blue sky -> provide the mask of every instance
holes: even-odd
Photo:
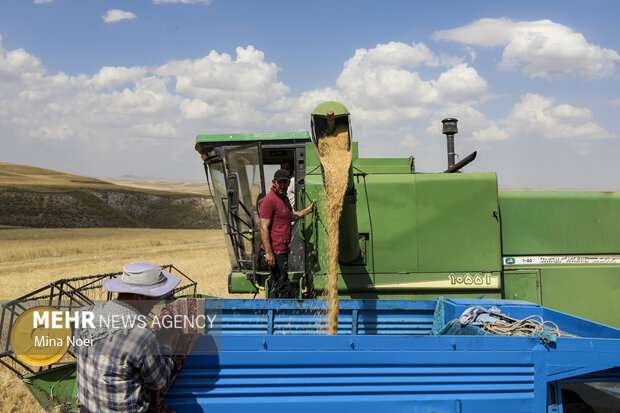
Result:
[[[197,134],[307,130],[311,109],[322,100],[341,100],[352,113],[354,139],[360,142],[360,155],[368,157],[415,156],[418,170],[439,171],[446,168],[446,150],[440,119],[458,117],[457,151],[463,156],[478,149],[478,158],[466,171],[496,171],[500,187],[606,190],[620,190],[620,132],[616,128],[620,103],[620,33],[616,26],[620,2],[500,1],[457,2],[373,1],[170,1],[2,0],[0,8],[0,161],[27,164],[96,177],[131,175],[201,181],[204,173],[192,143]]]

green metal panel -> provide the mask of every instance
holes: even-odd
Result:
[[[420,174],[414,175],[416,179],[416,199],[417,205],[416,214],[418,241],[418,272],[467,271],[499,271],[501,267],[500,238],[500,230],[497,215],[497,182],[495,173],[470,173],[466,174]]]
[[[326,101],[318,105],[314,110],[312,114],[315,116],[324,116],[329,109],[333,110],[336,117],[345,116],[350,115],[347,109],[342,103],[335,101]]]
[[[306,241],[306,264],[307,272],[312,274],[321,273],[326,273],[328,266],[328,252],[329,250],[327,232],[327,213],[323,195],[323,182],[322,175],[314,175],[307,175],[305,179],[305,188],[307,196],[310,201],[316,201],[316,208],[312,216],[305,220],[306,225],[304,238]]]
[[[417,203],[417,197],[415,175],[409,174],[375,174],[365,176],[363,180],[363,189],[361,184],[356,185],[358,192],[358,202],[363,199],[359,206],[368,208],[365,211],[358,209],[358,217],[364,216],[369,217],[370,242],[374,273],[399,273],[416,272],[418,268],[418,245],[416,213]]]
[[[352,142],[351,145],[352,159],[352,163],[354,163],[359,157],[358,146],[358,142]]]
[[[253,283],[253,282],[247,279],[245,273],[239,272],[231,272],[229,275],[229,293],[255,293],[259,291]]]
[[[394,173],[407,174],[411,174],[411,160],[407,158],[358,158],[353,163],[354,173],[373,174]]]
[[[233,271],[228,275],[229,291],[231,293],[250,293],[254,294],[259,292],[259,288],[248,278],[251,274],[251,271],[241,272]],[[289,271],[288,275],[292,284],[299,285],[304,274],[296,271]],[[258,277],[258,284],[262,287],[268,286],[266,281],[270,274],[271,273],[262,271],[257,273]],[[299,288],[296,287],[293,289],[298,292]]]
[[[620,254],[620,193],[540,191],[503,191],[498,194],[501,212],[503,255],[597,254]]]
[[[74,362],[69,364],[22,376],[22,380],[28,389],[44,409],[49,412],[55,411],[66,412],[79,412],[76,399],[77,389],[76,366]],[[33,411],[35,410],[33,405]]]
[[[492,290],[498,293],[501,285],[499,274],[501,268],[499,238],[499,224],[493,213],[497,210],[496,179],[494,174],[442,175],[399,174],[357,174],[354,179],[357,195],[357,214],[365,265],[340,266],[342,291],[381,291],[454,290],[465,289]],[[306,190],[310,198],[318,201],[318,211],[313,222],[307,229],[309,273],[314,275],[314,288],[323,289],[319,275],[327,273],[327,218],[322,196],[322,178],[318,175],[306,176]],[[493,273],[493,284],[484,282],[486,273]],[[424,191],[418,189],[421,181]]]
[[[415,206],[414,175],[397,174],[399,175],[371,175],[355,178],[357,195],[358,232],[369,234],[368,246],[365,251],[367,268],[355,270],[372,274],[376,272],[386,273],[415,272],[417,265],[415,226]],[[327,214],[323,197],[323,182],[321,176],[306,176],[306,190],[309,198],[317,201],[317,211],[312,219],[312,226],[307,232],[309,263],[314,262],[315,266],[308,269],[312,273],[326,273],[328,266],[328,253]]]
[[[308,142],[305,146],[306,150],[305,152],[306,162],[306,174],[311,175],[321,175],[322,173],[320,163],[316,149],[313,142]]]
[[[620,302],[618,298],[620,294],[620,264],[554,264],[552,265],[528,265],[512,266],[504,272],[505,299],[513,299],[517,293],[519,299],[536,302],[532,296],[534,278],[531,274],[540,274],[540,304],[550,308],[601,323],[620,328]],[[519,275],[526,275],[525,279],[520,279]]]
[[[504,298],[514,300],[522,300],[538,304],[542,304],[540,282],[540,272],[537,270],[518,270],[516,271],[506,271],[504,274]]]
[[[310,137],[307,131],[299,131],[295,132],[271,133],[251,133],[229,134],[212,134],[198,135],[196,139],[196,143],[206,143],[224,145],[228,144],[231,142],[243,142],[248,143],[262,141],[302,140],[306,140],[310,141]]]
[[[620,328],[620,269],[620,265],[555,265],[551,266],[541,266],[542,304],[547,307],[601,323]]]

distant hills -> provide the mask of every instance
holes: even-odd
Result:
[[[0,226],[41,227],[59,228],[64,227],[135,227],[158,228],[219,228],[219,220],[212,199],[207,195],[208,191],[206,184],[151,180],[143,181],[124,179],[111,181],[69,174],[42,168],[0,162]]]

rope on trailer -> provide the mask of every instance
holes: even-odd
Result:
[[[493,322],[483,321],[481,329],[486,332],[497,335],[516,336],[537,336],[542,339],[551,338],[552,335],[553,341],[557,337],[578,337],[578,336],[564,332],[552,321],[546,321],[539,315],[533,315],[520,320],[510,317],[500,313],[492,315],[499,319]]]

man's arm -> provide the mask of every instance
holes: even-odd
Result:
[[[142,356],[139,362],[140,375],[146,387],[151,390],[158,391],[164,388],[168,383],[171,377],[173,368],[173,362],[171,357],[172,349],[167,345],[160,345],[155,337],[155,334],[151,334],[147,339],[142,350]]]
[[[275,266],[275,256],[273,252],[269,231],[269,227],[271,223],[271,219],[265,218],[260,218],[260,226],[261,240],[263,245],[265,249],[265,259],[268,265],[272,267]]]
[[[302,218],[310,213],[314,210],[315,202],[313,201],[309,206],[301,210],[297,211],[291,211],[291,221],[296,221]]]

